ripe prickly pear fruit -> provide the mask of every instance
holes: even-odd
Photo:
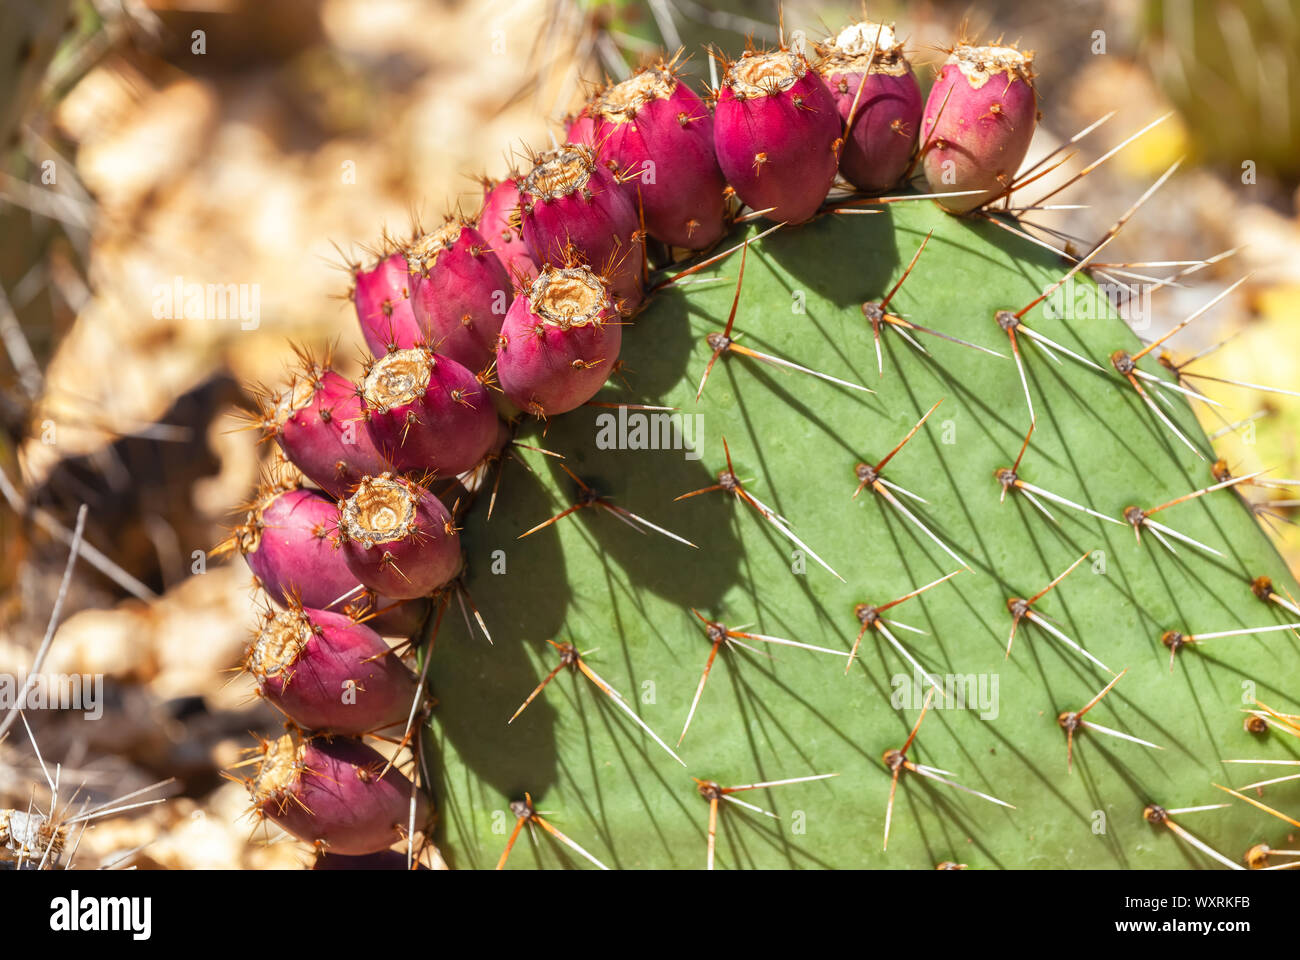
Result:
[[[637,208],[613,173],[597,162],[592,147],[570,144],[538,156],[531,171],[517,182],[520,198],[516,214],[523,239],[539,264],[566,262],[573,250],[609,278],[614,295],[633,310],[642,300],[643,253]]]
[[[519,203],[519,190],[514,180],[509,178],[498,182],[484,178],[484,199],[478,218],[478,230],[491,247],[516,284],[521,286],[529,282],[536,276],[538,264],[523,239],[518,228],[512,224],[512,215]]]
[[[369,367],[360,386],[367,428],[372,441],[398,471],[435,471],[446,477],[462,473],[480,461],[496,437],[496,413],[483,387],[468,369],[451,358],[439,355],[423,346],[388,353]]]
[[[341,613],[305,608],[295,602],[285,610],[269,611],[245,654],[244,665],[265,697],[300,727],[355,736],[406,721],[418,685],[414,676],[375,631]]]
[[[518,294],[503,324],[499,347],[497,372],[503,391],[516,406],[541,418],[568,412],[589,400],[607,380],[617,360],[621,345],[621,317],[612,301],[606,281],[585,266],[545,267],[527,290]]]
[[[349,571],[337,549],[337,503],[313,489],[273,487],[263,491],[251,507],[244,523],[235,529],[227,543],[240,551],[261,585],[275,603],[282,605],[294,600],[315,608],[327,607],[358,586],[358,578]]]
[[[706,104],[675,74],[673,62],[662,61],[595,95],[567,131],[570,142],[592,145],[600,159],[622,179],[630,196],[640,198],[648,233],[666,244],[700,250],[710,247],[720,239],[725,229],[724,182],[714,153],[712,116]]]
[[[393,767],[380,776],[386,765],[383,755],[356,739],[311,736],[291,726],[285,735],[262,744],[257,773],[247,784],[256,811],[293,835],[329,852],[355,856],[380,852],[404,838],[408,828],[412,791],[410,781]],[[427,818],[427,805],[422,794],[417,794],[416,825],[418,829]]]
[[[425,596],[451,580],[461,566],[460,540],[449,511],[430,491],[410,480],[386,474],[376,478],[364,478],[352,496],[338,505],[338,536],[345,562],[357,580],[380,594],[402,600]]]
[[[417,238],[405,249],[412,287],[411,301],[415,316],[424,334],[424,343],[472,371],[481,371],[491,364],[497,335],[513,294],[513,286],[505,267],[482,235],[471,224],[450,219],[442,226]]]
[[[839,164],[840,173],[859,190],[876,195],[896,185],[908,169],[922,114],[921,90],[892,26],[862,20],[843,29],[836,37],[817,48],[820,58],[814,67],[826,82],[846,126],[852,115],[852,125],[846,131]]]
[[[1033,52],[1002,46],[979,47],[960,42],[951,52],[931,90],[925,106],[921,138],[926,150],[922,168],[933,192],[981,190],[985,193],[943,199],[939,205],[951,213],[966,213],[998,195],[1009,186],[1028,149],[1037,119],[1036,91],[1033,82]]]
[[[343,497],[362,476],[380,474],[391,467],[376,448],[363,421],[363,407],[354,384],[331,369],[308,365],[295,379],[273,411],[275,436],[284,453],[302,473],[335,499]]]
[[[802,54],[783,50],[769,53],[748,52],[728,65],[718,96],[714,119],[715,151],[722,173],[744,203],[773,221],[802,222],[812,218],[824,200],[836,176],[842,122],[829,89]]]
[[[376,263],[367,268],[354,268],[352,297],[363,336],[373,356],[382,356],[392,349],[410,347],[421,340],[421,330],[414,313],[410,295],[410,279],[406,256],[399,251],[381,255]]]

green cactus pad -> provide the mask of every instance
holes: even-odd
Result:
[[[1149,802],[1171,809],[1226,802],[1227,808],[1173,816],[1176,822],[1236,862],[1254,842],[1282,843],[1286,825],[1212,787],[1252,782],[1278,769],[1222,764],[1232,758],[1294,759],[1294,740],[1242,728],[1251,697],[1292,712],[1299,642],[1287,631],[1210,640],[1170,656],[1161,632],[1201,633],[1285,623],[1285,612],[1253,595],[1249,581],[1261,574],[1295,594],[1295,581],[1232,488],[1163,510],[1154,519],[1223,553],[1222,560],[1177,542],[1174,556],[1154,538],[1047,501],[1055,525],[1015,490],[1002,502],[994,470],[1014,462],[1030,420],[1021,384],[994,311],[1024,306],[1064,273],[1064,261],[985,222],[949,217],[924,201],[891,205],[875,216],[830,216],[752,244],[734,329],[741,344],[874,389],[872,396],[733,354],[721,356],[697,405],[696,389],[711,352],[703,337],[725,326],[741,258],[738,254],[657,295],[624,334],[623,369],[599,400],[672,406],[702,425],[697,460],[682,450],[600,449],[600,418],[619,411],[592,405],[521,432],[521,440],[565,455],[562,463],[617,505],[698,544],[696,550],[591,505],[519,541],[518,535],[576,502],[579,490],[555,459],[523,448],[506,464],[493,518],[482,496],[465,519],[470,593],[490,626],[494,646],[449,612],[435,643],[428,682],[436,699],[429,737],[440,849],[454,868],[494,867],[516,822],[507,805],[528,791],[543,818],[611,868],[703,868],[709,808],[691,777],[732,785],[833,773],[838,777],[734,794],[777,818],[722,801],[716,842],[718,867],[932,867],[1162,868],[1218,865],[1142,816]],[[1158,421],[1107,359],[1141,344],[1087,278],[1078,277],[1071,321],[1029,310],[1025,323],[1104,368],[1098,372],[1019,340],[1038,418],[1020,478],[1117,519],[1128,505],[1152,507],[1215,482],[1209,468]],[[927,502],[902,501],[971,568],[885,614],[922,631],[890,630],[929,671],[997,684],[996,705],[931,708],[907,757],[1016,806],[1009,810],[905,770],[898,785],[888,852],[881,841],[891,777],[881,754],[904,744],[924,695],[907,662],[871,630],[846,676],[846,658],[745,640],[764,654],[721,649],[676,763],[583,675],[565,668],[511,726],[506,720],[560,658],[548,640],[597,649],[585,659],[670,746],[676,744],[711,645],[692,611],[746,630],[846,652],[857,634],[856,603],[884,604],[960,566],[869,489],[853,500],[858,461],[878,462],[938,399],[943,402],[882,475]],[[1160,751],[1084,729],[1076,735],[1071,774],[1058,714],[1082,707],[1112,678],[1035,624],[1022,621],[1008,660],[1009,597],[1031,597],[1088,550],[1092,555],[1034,607],[1124,678],[1085,719],[1163,746]],[[930,230],[930,244],[890,307],[915,322],[1008,354],[1006,360],[918,333],[925,357],[891,329],[882,331],[883,379],[861,303],[885,295]],[[674,503],[675,496],[715,484],[726,436],[739,478],[848,582],[841,583],[732,494],[717,491]],[[540,829],[523,835],[508,861],[514,868],[587,864]],[[1171,393],[1168,415],[1214,459],[1186,401]],[[1140,366],[1168,377],[1149,356]]]

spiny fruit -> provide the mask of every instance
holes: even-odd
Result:
[[[451,580],[461,566],[460,540],[449,511],[428,489],[410,479],[385,474],[379,477],[363,479],[353,494],[338,506],[338,537],[346,564],[357,580],[380,594],[399,599],[424,597]]]
[[[378,357],[392,349],[410,347],[421,340],[421,331],[411,304],[409,270],[405,255],[400,250],[388,249],[394,245],[385,237],[382,249],[375,262],[369,267],[353,267],[352,299],[363,336],[372,354]]]
[[[1026,154],[1037,122],[1037,99],[1033,79],[1033,53],[1008,46],[978,46],[958,42],[944,64],[926,102],[921,137],[926,152],[922,162],[926,178],[933,192],[985,191],[971,196],[951,197],[937,201],[949,212],[966,213],[1007,190]]]
[[[811,219],[823,202],[837,172],[842,123],[830,91],[802,54],[787,50],[764,53],[749,51],[728,65],[717,98],[714,121],[715,150],[721,171],[742,201],[771,220],[798,223]]]
[[[713,149],[713,119],[706,103],[676,74],[675,61],[660,61],[592,97],[568,131],[569,142],[593,146],[599,159],[623,179],[628,193],[641,204],[648,233],[665,244],[693,249],[706,249],[718,241],[725,231],[725,185]]]
[[[411,809],[412,788],[409,780],[394,768],[386,770],[385,757],[359,740],[310,735],[291,725],[284,735],[261,744],[256,775],[246,782],[257,814],[273,821],[291,834],[325,851],[348,855],[362,855],[380,852],[402,839],[407,832]],[[427,816],[427,803],[419,794],[415,812],[416,829],[422,827]]]
[[[305,488],[272,486],[263,489],[249,510],[245,522],[233,532],[227,544],[238,548],[262,587],[274,602],[283,605],[294,599],[314,608],[325,608],[338,601],[358,586],[358,578],[349,571],[337,549],[337,502],[317,491]]]
[[[267,612],[245,655],[244,665],[264,697],[300,727],[346,735],[360,735],[405,721],[418,687],[414,676],[375,631],[343,614],[292,604],[287,609]]]
[[[354,384],[329,368],[307,361],[295,375],[279,402],[268,410],[277,441],[285,454],[303,474],[335,498],[343,496],[363,476],[381,473],[390,468],[387,461],[375,446],[364,422],[362,404]]]
[[[516,226],[512,224],[512,216],[519,203],[519,191],[515,181],[517,173],[499,182],[487,178],[483,179],[484,196],[478,219],[478,230],[488,242],[512,279],[519,285],[524,285],[536,275],[538,265]]]
[[[591,398],[605,383],[618,359],[622,338],[621,317],[612,300],[607,282],[586,266],[574,265],[559,267],[547,264],[530,287],[516,298],[502,328],[497,370],[501,386],[510,400],[522,410],[541,418],[571,411]]]
[[[608,276],[613,293],[632,310],[642,299],[643,250],[636,207],[612,172],[597,162],[591,147],[573,143],[535,157],[533,168],[517,181],[520,197],[515,216],[525,242],[538,264],[563,263],[575,249],[588,263]]]
[[[450,218],[441,227],[417,237],[405,250],[412,283],[411,303],[425,343],[437,352],[476,372],[484,370],[491,364],[497,335],[513,295],[513,287],[506,269],[483,236],[471,224]]]
[[[424,346],[390,352],[371,364],[359,386],[367,429],[373,442],[398,471],[435,471],[444,477],[463,473],[481,460],[496,436],[496,413],[482,385],[465,366]]]
[[[830,90],[846,128],[838,167],[843,177],[864,193],[876,195],[897,185],[908,168],[922,113],[922,93],[892,26],[862,20],[847,27],[829,41],[817,48],[819,59],[814,66]]]

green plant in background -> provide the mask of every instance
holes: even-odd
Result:
[[[1140,23],[1147,60],[1162,87],[1192,129],[1197,146],[1208,162],[1223,164],[1240,174],[1244,162],[1251,161],[1258,173],[1268,173],[1294,180],[1300,171],[1295,147],[1300,133],[1300,101],[1293,95],[1278,96],[1278,92],[1297,89],[1295,51],[1300,42],[1300,4],[1293,0],[1254,4],[1198,3],[1191,0],[1147,0]]]

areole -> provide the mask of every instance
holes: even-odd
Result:
[[[412,242],[405,252],[410,273],[427,275],[434,265],[441,253],[452,248],[460,238],[466,225],[457,220],[450,220],[440,227],[422,235]]]
[[[889,25],[863,21],[846,27],[828,43],[817,48],[821,57],[815,65],[818,72],[827,78],[836,73],[878,73],[896,76],[906,75],[909,67],[903,52],[903,44],[898,40],[893,27]]]
[[[593,155],[587,148],[579,145],[570,145],[561,149],[543,154],[524,180],[522,192],[531,197],[545,201],[566,197],[587,186],[593,174],[595,167]]]
[[[677,80],[669,70],[652,67],[642,71],[606,90],[592,104],[593,112],[602,118],[614,123],[632,122],[641,107],[657,99],[665,99],[671,96],[677,85]]]
[[[547,266],[529,288],[529,300],[534,312],[546,323],[564,329],[602,323],[606,318],[606,312],[609,305],[609,293],[603,281],[588,268],[579,266],[558,268]]]
[[[339,531],[350,540],[360,543],[368,549],[376,545],[405,539],[416,530],[418,497],[405,482],[386,477],[365,478],[356,491],[342,506]]]
[[[999,74],[1004,74],[1008,82],[1017,79],[1028,81],[1033,79],[1033,51],[1023,51],[1007,46],[982,46],[958,45],[947,60],[959,68],[972,88],[979,89],[992,77]]]
[[[303,650],[314,635],[314,630],[310,619],[299,609],[288,609],[276,612],[268,616],[249,649],[245,662],[246,668],[258,678],[275,676],[294,665]]]
[[[391,352],[375,363],[363,381],[363,396],[367,403],[383,413],[396,407],[410,403],[422,396],[429,385],[431,370],[437,362],[436,356],[421,347]]]
[[[264,743],[262,756],[257,773],[249,786],[255,802],[260,802],[281,796],[291,789],[304,770],[303,760],[306,746],[305,740],[296,728],[291,728],[286,734]]]
[[[732,64],[727,73],[725,82],[738,98],[757,98],[787,91],[807,73],[807,61],[801,56],[793,52],[781,51],[761,54],[746,54]]]

